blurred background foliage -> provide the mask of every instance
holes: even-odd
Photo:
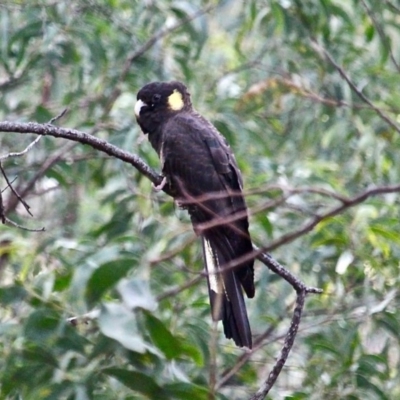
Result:
[[[152,167],[159,169],[157,157],[135,123],[133,108],[137,90],[149,81],[179,79],[188,85],[196,108],[213,122],[233,146],[244,177],[254,243],[266,246],[298,230],[314,218],[342,204],[340,197],[352,197],[374,186],[384,187],[399,184],[400,120],[400,2],[396,0],[272,0],[226,1],[34,0],[0,2],[0,120],[47,122],[67,107],[69,112],[56,123],[91,133],[140,156]],[[217,399],[245,399],[255,392],[272,367],[290,320],[294,298],[293,289],[260,264],[256,264],[257,298],[247,302],[254,336],[265,338],[240,370],[230,374],[244,352],[225,339],[219,327],[215,354],[205,280],[197,279],[202,268],[201,253],[185,213],[177,209],[165,194],[153,191],[151,183],[133,168],[82,145],[46,136],[24,157],[8,158],[3,164],[10,181],[31,207],[31,218],[2,181],[3,196],[9,219],[29,228],[46,228],[45,232],[29,232],[3,225],[0,229],[0,382],[2,399],[209,399],[211,366],[216,363],[215,390]],[[305,312],[292,353],[269,398],[274,399],[400,399],[399,195],[395,192],[372,197],[321,222],[310,232],[276,246],[271,254],[307,284],[324,288],[324,295],[307,297]],[[1,154],[22,151],[35,136],[1,133]],[[357,89],[375,108],[363,100],[343,78],[343,71]],[[392,127],[376,110],[395,123]]]

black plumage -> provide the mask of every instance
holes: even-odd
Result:
[[[250,299],[254,294],[254,284],[253,259],[243,262],[237,267],[224,270],[224,266],[230,262],[252,252],[252,244],[248,230],[248,221],[245,201],[242,194],[242,179],[234,156],[225,139],[212,124],[193,109],[190,96],[185,85],[179,82],[153,82],[145,86],[139,91],[135,108],[136,118],[143,132],[149,135],[150,142],[160,157],[164,179],[163,184],[169,185],[170,192],[181,206],[188,210],[195,231],[202,239],[203,249],[213,320],[223,320],[224,332],[227,338],[232,338],[238,346],[252,347],[252,338],[242,288]]]

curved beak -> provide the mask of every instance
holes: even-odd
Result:
[[[135,105],[134,110],[136,117],[139,118],[140,116],[140,112],[142,107],[147,105],[141,100],[138,100]]]

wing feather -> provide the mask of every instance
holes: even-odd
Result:
[[[224,265],[252,251],[252,243],[249,235],[245,201],[241,192],[242,188],[241,176],[233,154],[222,135],[206,120],[197,114],[189,113],[180,113],[165,125],[163,135],[162,152],[164,160],[163,171],[178,197],[188,210],[195,230],[202,238],[205,267],[208,273],[207,279],[213,320],[222,319],[225,335],[234,340],[237,345],[251,347],[251,332],[243,295],[242,286],[249,298],[254,296],[253,259],[233,269],[224,271]],[[220,224],[206,230],[198,229],[202,224],[212,220],[220,221]],[[224,219],[236,213],[243,213],[243,217],[233,222],[224,223]]]

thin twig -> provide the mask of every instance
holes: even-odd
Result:
[[[65,115],[68,110],[68,108],[65,108],[61,113],[51,119],[49,119],[51,120],[47,123],[52,124]]]
[[[6,212],[8,212],[15,207],[18,203],[18,201],[21,202],[25,208],[28,213],[32,216],[29,205],[23,200],[23,196],[27,193],[27,187],[31,188],[37,180],[33,180],[33,183],[30,185],[29,183],[23,191],[23,195],[18,194],[12,185],[7,176],[1,164],[2,160],[6,159],[10,157],[23,156],[32,149],[35,144],[41,139],[42,135],[40,135],[26,148],[23,151],[15,153],[10,153],[0,158],[0,168],[3,175],[8,185],[15,196],[17,201],[13,202],[12,207],[8,206]],[[57,120],[64,116],[68,109],[66,108],[57,116],[50,119],[49,124],[53,124]]]
[[[243,351],[243,352],[238,358],[235,364],[231,367],[222,372],[220,380],[216,383],[216,390],[220,389],[232,377],[238,372],[257,351],[265,345],[264,340],[269,337],[276,328],[276,325],[271,325],[261,334],[257,336],[253,343],[253,347],[251,351],[247,350]],[[279,321],[283,320],[283,317],[279,317]]]
[[[377,20],[374,14],[369,6],[365,0],[360,0],[363,5],[375,28],[379,35],[384,46],[388,52],[390,58],[397,71],[400,72],[400,67],[397,61],[394,56],[392,49],[390,45],[390,42],[383,29],[381,25]]]
[[[400,7],[392,3],[394,2],[387,0],[385,0],[386,4],[396,12],[400,14]]]
[[[31,190],[35,185],[38,180],[55,164],[67,154],[77,143],[72,142],[68,142],[65,146],[63,146],[56,152],[49,157],[47,157],[41,165],[39,170],[35,174],[26,184],[23,188],[19,190],[21,197],[25,197]],[[8,200],[6,211],[8,213],[14,210],[18,203],[15,197],[13,197]]]
[[[111,93],[108,101],[106,106],[105,115],[110,110],[115,101],[118,97],[120,93],[119,83],[124,81],[128,74],[133,63],[144,54],[152,47],[161,39],[190,22],[199,17],[209,12],[217,6],[214,5],[210,5],[202,9],[187,17],[179,21],[175,24],[170,27],[163,29],[156,33],[142,45],[139,49],[135,51],[127,57],[123,66],[117,82],[114,85],[114,89]]]
[[[12,185],[7,176],[4,170],[1,161],[0,163],[0,170],[7,183],[8,186],[12,192],[17,198],[24,207],[29,214],[29,215],[33,216],[33,215],[30,211],[30,207],[17,192]]]
[[[18,157],[23,156],[33,148],[33,146],[39,142],[42,136],[37,136],[34,141],[29,144],[23,151],[19,152],[12,152],[2,156],[0,156],[0,162],[12,157]]]
[[[216,392],[217,390],[216,386],[217,380],[217,369],[218,347],[218,336],[217,321],[213,321],[209,343],[210,358],[209,367],[209,385],[208,400],[215,400]]]
[[[330,62],[343,78],[358,97],[371,107],[386,123],[399,133],[400,133],[400,129],[394,121],[385,113],[379,108],[372,103],[372,101],[367,98],[362,91],[358,89],[356,85],[351,79],[344,69],[337,63],[329,52],[315,39],[311,37],[311,42],[316,50],[317,54],[323,54],[328,61]]]
[[[6,219],[4,207],[3,202],[2,193],[0,190],[0,219],[3,224],[7,223],[6,222]]]
[[[179,286],[171,289],[162,293],[162,294],[157,297],[157,301],[161,301],[167,298],[176,296],[176,295],[192,286],[197,285],[203,278],[202,276],[198,276],[182,285]]]
[[[85,323],[86,325],[89,321],[98,319],[98,318],[100,314],[100,309],[93,309],[93,310],[85,314],[78,316],[67,318],[67,323],[68,321],[71,325],[76,326],[80,323]]]
[[[11,220],[6,217],[5,218],[6,223],[7,223],[19,229],[31,232],[43,232],[45,231],[45,227],[39,228],[37,229],[29,228],[22,226],[15,222]]]
[[[7,185],[4,189],[0,190],[1,193],[5,192],[7,190],[8,186]],[[12,184],[16,181],[17,177],[16,176],[13,180],[12,178],[12,181],[9,182]]]
[[[4,121],[0,123],[0,132],[16,132],[24,134],[34,133],[40,135],[64,138],[76,142],[89,145],[93,148],[115,157],[134,166],[141,173],[149,179],[156,185],[160,184],[163,178],[151,168],[139,157],[121,149],[101,139],[83,132],[73,129],[63,128],[48,124],[40,124],[32,122],[26,123]]]
[[[173,258],[177,255],[183,253],[181,252],[196,240],[196,236],[192,235],[189,239],[185,240],[181,245],[173,250],[164,253],[156,257],[149,260],[149,263],[151,267],[156,266],[163,262],[167,261]],[[176,234],[176,232],[174,236],[176,236],[180,233]]]
[[[282,369],[285,364],[289,354],[293,346],[294,342],[299,326],[304,305],[305,299],[307,293],[305,289],[297,292],[296,304],[289,329],[285,337],[284,344],[282,348],[279,356],[274,366],[268,376],[266,380],[255,394],[248,399],[251,400],[263,400],[269,392],[272,387],[276,381]]]
[[[322,293],[322,289],[311,287],[306,286],[303,282],[286,269],[278,262],[271,257],[268,253],[262,252],[257,256],[257,259],[264,263],[270,270],[281,277],[285,280],[298,292],[303,291],[306,293],[314,293],[318,294]],[[255,246],[253,246],[256,251],[261,251]]]
[[[324,97],[308,88],[304,87],[285,77],[278,77],[274,78],[270,78],[256,83],[249,88],[242,96],[238,104],[241,108],[241,104],[245,104],[252,98],[260,96],[264,92],[279,85],[287,89],[294,95],[303,97],[309,99],[314,102],[320,103],[328,106],[337,108],[340,107],[345,107],[353,109],[370,109],[370,105],[366,105],[362,103],[349,103],[343,100],[339,99]],[[397,113],[399,109],[391,107],[379,108],[383,111],[387,111]]]
[[[285,336],[284,343],[279,356],[274,365],[266,380],[260,388],[249,400],[260,400],[264,399],[276,381],[285,364],[293,345],[300,323],[305,301],[305,298],[308,293],[313,293],[318,294],[322,293],[322,289],[307,286],[300,280],[282,266],[268,254],[262,252],[258,257],[271,271],[277,274],[284,279],[296,290],[297,294],[295,306],[290,326]],[[245,356],[245,354],[242,358],[229,373],[225,375],[218,384],[220,388],[226,381],[231,376],[249,359],[251,355]],[[260,347],[262,339],[256,342]],[[250,354],[257,350],[256,346]],[[255,246],[255,250],[258,250]]]
[[[324,213],[315,215],[313,218],[298,229],[280,237],[267,245],[259,248],[254,247],[253,252],[241,256],[224,265],[224,272],[228,269],[237,267],[237,266],[256,258],[263,262],[266,260],[271,263],[272,268],[274,268],[273,259],[267,253],[302,236],[313,229],[322,221],[340,214],[344,211],[361,203],[370,197],[378,195],[400,192],[400,184],[398,185],[391,185],[379,187],[374,187],[366,190],[353,197],[347,199],[343,198],[341,204],[332,208]],[[219,221],[220,225],[224,221]],[[231,218],[229,215],[229,221]]]
[[[59,137],[86,144],[109,155],[131,164],[141,173],[149,179],[156,185],[160,184],[162,180],[162,176],[158,174],[152,169],[139,157],[123,150],[103,140],[77,130],[62,128],[47,124],[27,123],[21,123],[5,121],[0,123],[0,131],[7,132],[17,132],[25,134],[33,133],[50,136]],[[351,198],[346,198],[339,195],[335,197],[342,203],[324,213],[315,216],[308,222],[297,230],[281,237],[268,245],[250,254],[232,262],[225,266],[227,268],[234,267],[242,263],[260,255],[261,253],[270,251],[284,244],[292,241],[310,231],[319,223],[323,220],[332,217],[341,213],[345,210],[361,203],[371,196],[396,192],[400,192],[400,185],[378,187],[369,189]],[[222,221],[211,221],[210,224],[227,224],[226,220]],[[167,185],[163,190],[168,193]],[[232,216],[232,222],[238,216]],[[203,228],[210,228],[205,223]]]
[[[400,192],[400,185],[387,185],[389,186],[376,187],[368,189],[348,199],[337,206],[332,208],[326,212],[315,216],[312,219],[297,230],[283,236],[272,242],[267,246],[263,248],[263,251],[271,251],[281,246],[282,245],[290,242],[310,231],[322,221],[342,213],[342,212],[363,202],[368,198],[373,196],[392,193],[396,193]]]

